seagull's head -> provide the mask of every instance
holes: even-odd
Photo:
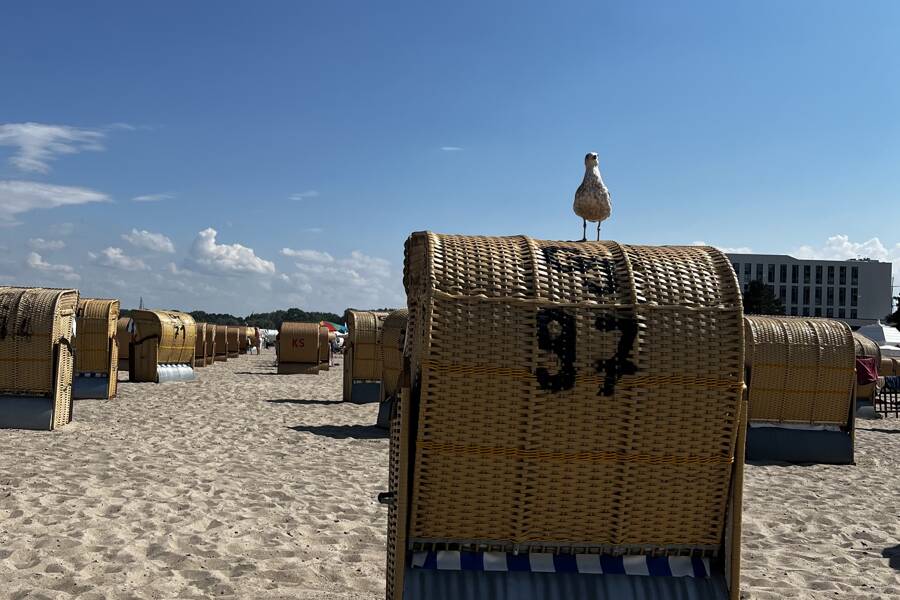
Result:
[[[595,152],[589,152],[585,157],[584,161],[586,167],[590,168],[597,167],[599,164],[598,154]]]

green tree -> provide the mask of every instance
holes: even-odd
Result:
[[[781,301],[774,293],[773,289],[765,284],[761,280],[750,281],[747,291],[743,294],[743,305],[745,314],[774,315],[781,315],[785,314],[785,309]]]

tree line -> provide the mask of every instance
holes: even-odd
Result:
[[[290,309],[259,313],[253,313],[245,317],[241,317],[226,313],[210,313],[203,311],[192,311],[188,313],[199,323],[205,322],[220,325],[239,325],[269,329],[280,329],[281,324],[285,321],[294,322],[313,322],[328,321],[342,324],[344,320],[341,315],[329,312],[311,312],[302,310],[298,308],[288,308]],[[121,310],[120,317],[128,317],[131,310]]]

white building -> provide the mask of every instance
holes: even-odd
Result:
[[[818,316],[841,319],[854,327],[876,322],[892,312],[892,300],[891,263],[865,259],[843,261],[803,260],[784,255],[740,254],[729,254],[742,288],[745,292],[750,282],[757,279],[763,282],[782,300],[787,315]]]

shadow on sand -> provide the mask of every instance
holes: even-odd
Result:
[[[276,404],[312,405],[339,405],[344,404],[339,400],[319,400],[297,399],[272,399],[265,402]]]
[[[373,425],[325,425],[321,426],[301,425],[290,427],[294,431],[311,433],[317,435],[338,439],[388,439],[389,433],[387,430],[381,429]]]

